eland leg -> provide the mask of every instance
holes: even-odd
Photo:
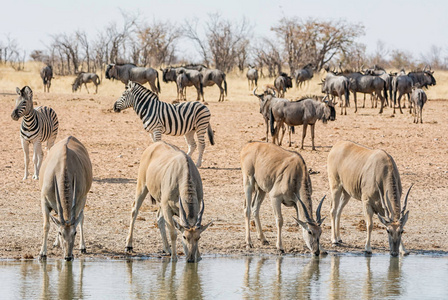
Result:
[[[163,248],[163,252],[166,253],[171,254],[171,252],[170,245],[169,245],[166,233],[166,229],[165,224],[166,224],[165,220],[161,211],[161,209],[159,209],[157,213],[157,222],[160,233],[162,238]]]
[[[43,218],[43,228],[42,245],[41,250],[39,255],[39,259],[41,259],[45,260],[47,256],[47,244],[48,232],[50,227],[49,220],[49,216],[50,212],[47,206],[46,205],[42,208]],[[42,202],[46,201],[43,198]]]
[[[259,189],[257,189],[255,197],[255,201],[252,204],[252,214],[254,218],[257,232],[259,240],[261,241],[263,245],[268,245],[269,243],[266,239],[263,233],[261,224],[259,216],[259,213],[260,207],[265,197],[266,193],[263,191]]]
[[[131,217],[129,231],[126,241],[126,252],[132,252],[133,248],[132,242],[133,236],[134,225],[138,214],[138,212],[145,198],[148,193],[148,189],[146,188],[145,183],[139,180],[137,183],[137,189],[136,196],[133,208],[131,213]]]
[[[254,184],[254,180],[253,176],[245,175],[243,175],[243,183],[245,194],[245,200],[243,203],[243,210],[245,218],[245,228],[246,232],[245,235],[246,247],[247,249],[252,248],[253,248],[253,244],[250,237],[250,221],[251,213],[252,199],[252,195]]]
[[[84,221],[84,215],[82,210],[80,213],[80,217],[81,219],[79,224],[80,228],[80,249],[81,253],[87,253],[86,250],[86,248],[84,236],[84,231],[83,227]]]
[[[369,203],[369,199],[367,197],[363,196],[362,197],[363,207],[365,218],[366,223],[367,237],[365,247],[365,253],[368,254],[372,254],[371,243],[370,245],[371,237],[371,233],[373,228],[373,224],[372,219],[374,211]]]
[[[277,250],[281,253],[285,253],[282,242],[282,237],[281,233],[283,224],[283,220],[281,208],[282,199],[278,197],[272,197],[271,195],[271,202],[276,220],[277,230],[277,240],[276,244]]]

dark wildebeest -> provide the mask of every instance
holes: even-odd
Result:
[[[48,92],[50,91],[51,81],[53,77],[53,73],[52,66],[50,65],[48,65],[41,69],[40,74],[41,77],[43,81],[44,88],[44,92]]]
[[[87,83],[91,83],[91,82],[95,85],[96,91],[95,89],[95,94],[97,93],[98,85],[100,84],[100,80],[98,75],[94,73],[87,73],[81,72],[77,77],[72,85],[72,92],[75,92],[79,88],[81,92],[82,84],[84,84],[87,91],[89,93],[87,86]]]
[[[249,90],[252,90],[255,86],[255,88],[258,87],[258,84],[257,84],[259,76],[258,74],[258,70],[254,67],[250,65],[248,65],[249,68],[247,72],[246,76],[248,80]]]
[[[226,97],[227,95],[227,88],[226,75],[223,71],[216,69],[204,69],[200,72],[203,74],[203,87],[212,86],[216,84],[220,90],[220,95],[218,101],[218,102],[223,101],[224,101],[224,93]],[[224,84],[224,89],[222,86],[223,82]]]
[[[412,90],[411,99],[411,103],[413,104],[414,118],[414,123],[418,123],[419,118],[420,119],[420,123],[422,123],[422,110],[424,105],[427,101],[427,96],[425,92],[421,89],[417,86],[413,86]],[[410,113],[411,111],[412,107],[410,105]]]
[[[150,86],[152,91],[157,94],[161,92],[158,73],[154,68],[137,67],[136,65],[128,63],[129,64],[109,64],[106,69],[105,76],[108,79],[117,79],[121,81],[125,84],[128,84],[129,81],[133,81],[143,85],[148,82]],[[157,80],[157,85],[155,84]]]
[[[341,103],[341,116],[344,110],[346,116],[346,107],[349,106],[349,80],[345,77],[341,75],[336,75],[332,72],[328,72],[326,78],[320,83],[322,86],[322,93],[324,93],[328,96],[339,96]],[[346,96],[345,97],[345,101],[343,101],[342,95]]]
[[[274,86],[278,93],[280,98],[283,98],[288,88],[292,88],[292,78],[285,73],[283,72],[275,79],[274,84]]]
[[[399,74],[395,77],[393,78],[392,82],[392,86],[394,97],[394,105],[393,114],[395,114],[395,108],[397,104],[397,100],[398,101],[398,106],[400,110],[400,113],[404,113],[402,112],[401,103],[401,97],[405,94],[409,95],[408,96],[408,100],[410,103],[410,94],[412,91],[413,81],[411,77],[407,75],[406,74],[404,70],[401,70]],[[397,97],[397,91],[399,93],[398,100]]]
[[[321,119],[324,124],[329,120],[335,120],[335,111],[333,103],[326,101],[322,102],[311,99],[304,99],[299,101],[289,102],[281,102],[277,103],[271,107],[270,122],[271,133],[273,137],[278,136],[279,129],[283,126],[284,123],[289,126],[294,126],[303,125],[303,129],[301,145],[301,149],[303,149],[303,145],[306,134],[307,125],[311,125],[312,150],[315,150],[314,139],[314,127],[316,122]],[[274,122],[278,123],[276,127],[274,127]]]
[[[413,81],[414,85],[418,85],[423,88],[428,88],[428,86],[431,86],[436,85],[436,81],[434,77],[433,76],[433,71],[427,70],[426,71],[426,67],[423,71],[417,71],[409,72],[408,75]]]
[[[178,79],[182,80],[182,84],[184,88],[191,86],[195,87],[197,91],[197,101],[204,100],[203,85],[203,74],[197,70],[192,69],[188,69],[181,67],[168,67],[164,69],[161,69],[162,73],[162,78],[165,83],[171,82],[175,82],[177,86],[178,92],[179,90]],[[183,78],[181,79],[178,78],[181,73],[185,73],[185,76],[180,76]],[[185,96],[186,99],[186,90],[184,90]],[[179,93],[178,96],[179,99]]]
[[[310,63],[306,65],[301,69],[298,69],[294,74],[294,78],[296,83],[296,87],[299,88],[307,81],[311,80],[313,78],[313,74],[314,70],[313,65]]]
[[[382,113],[385,101],[387,98],[387,90],[386,83],[381,77],[373,75],[364,75],[360,73],[356,73],[360,76],[354,76],[348,79],[350,83],[349,87],[353,94],[354,95],[355,113],[357,112],[357,93],[371,94],[375,93],[379,97],[381,101],[381,107],[379,113]],[[384,92],[385,97],[383,97],[382,92]],[[351,74],[356,74],[355,72]]]
[[[270,89],[265,90],[263,94],[256,94],[256,87],[253,92],[254,95],[259,98],[260,106],[260,112],[265,120],[266,128],[266,142],[270,141],[269,140],[269,124],[271,107],[275,104],[279,102],[289,102],[289,100],[284,98],[277,98],[274,91]],[[277,137],[277,143],[275,139],[273,141],[274,145],[276,143],[281,146],[285,130],[283,126],[282,130],[282,134],[280,138]],[[290,127],[289,142],[289,146],[291,146],[291,129]]]
[[[389,74],[382,68],[376,65],[373,66],[375,67],[368,69],[364,70],[365,75],[375,75],[381,77],[386,83],[386,87],[389,93],[388,94],[391,103],[393,98],[392,89],[392,81],[393,75]],[[387,99],[386,97],[386,101],[388,102]]]

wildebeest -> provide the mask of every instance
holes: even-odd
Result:
[[[307,81],[311,80],[313,77],[314,69],[312,64],[310,63],[306,65],[301,69],[296,70],[294,74],[295,84],[296,82],[296,87],[299,88]]]
[[[422,123],[422,110],[424,105],[427,101],[427,96],[425,92],[417,86],[414,86],[412,89],[411,100],[413,108],[414,116],[414,123],[418,123],[419,118],[420,119],[420,123]],[[410,113],[411,111],[412,107],[410,105]]]
[[[177,261],[177,251],[176,242],[177,236],[176,229],[182,233],[182,242],[187,262],[197,262],[200,258],[200,252],[198,246],[198,241],[202,232],[207,229],[211,222],[204,226],[202,224],[204,209],[203,189],[200,174],[189,156],[175,146],[159,141],[149,146],[143,153],[139,167],[134,206],[132,210],[129,232],[126,242],[126,251],[129,252],[133,250],[132,242],[134,226],[139,209],[148,192],[153,203],[159,203],[158,226],[162,237],[165,253],[171,253],[171,261]],[[171,241],[171,249],[168,243],[165,228],[165,224],[168,229]],[[172,217],[179,216],[179,223]]]
[[[353,92],[355,108],[355,114],[357,111],[357,93],[371,94],[375,93],[375,95],[379,97],[381,101],[381,107],[379,113],[382,113],[385,101],[387,98],[387,88],[386,83],[381,77],[373,75],[366,75],[359,73],[352,73],[359,75],[349,78],[349,89]],[[384,93],[384,98],[382,94],[382,93]]]
[[[88,194],[93,180],[91,162],[87,151],[83,144],[73,136],[69,136],[55,144],[50,151],[42,166],[42,175],[39,182],[41,190],[41,201],[43,217],[43,238],[42,247],[40,253],[40,258],[45,260],[47,253],[47,241],[50,224],[49,223],[50,218],[58,227],[58,237],[55,244],[61,244],[65,259],[69,261],[73,259],[73,249],[77,225],[80,224],[80,247],[81,253],[86,253],[83,228],[84,216],[83,212]],[[53,209],[57,214],[57,218],[50,214]]]
[[[252,90],[255,86],[255,88],[258,87],[258,77],[259,79],[258,71],[256,68],[250,65],[248,65],[249,68],[246,75],[248,82],[249,90]]]
[[[53,77],[53,70],[51,65],[46,65],[48,66],[43,67],[40,72],[40,75],[43,81],[44,88],[44,92],[49,92],[50,90],[51,85],[51,81]]]
[[[241,166],[245,196],[244,207],[246,234],[246,247],[252,248],[253,246],[250,236],[250,215],[253,214],[259,239],[264,245],[268,244],[262,230],[259,215],[259,209],[267,193],[271,199],[277,226],[277,240],[276,247],[280,252],[284,252],[281,233],[283,222],[281,208],[282,204],[288,207],[294,207],[296,211],[296,223],[301,226],[304,240],[308,248],[315,255],[319,255],[322,249],[319,243],[322,230],[321,225],[323,221],[321,217],[321,208],[325,195],[321,200],[316,211],[316,220],[313,219],[312,189],[311,180],[305,162],[299,153],[285,150],[276,145],[262,142],[253,142],[245,145],[241,152]]]
[[[288,88],[292,88],[292,78],[285,73],[283,72],[275,79],[274,84],[280,98],[284,98],[286,92]]]
[[[125,84],[128,84],[129,81],[133,81],[142,84],[142,85],[148,82],[151,88],[151,90],[157,94],[161,92],[158,71],[152,68],[138,67],[133,64],[127,63],[129,64],[109,64],[106,68],[105,77],[108,79],[116,79],[121,81]]]
[[[395,162],[389,154],[383,150],[373,150],[348,141],[339,141],[332,148],[328,156],[327,163],[328,176],[332,196],[331,203],[331,224],[332,230],[331,237],[332,243],[337,245],[342,242],[340,235],[340,218],[343,209],[351,197],[362,201],[367,230],[367,238],[365,248],[365,253],[372,253],[370,242],[373,225],[372,220],[373,214],[377,214],[380,221],[386,226],[389,240],[390,252],[391,256],[397,256],[399,251],[403,254],[407,254],[401,238],[409,213],[406,209],[409,189],[402,209],[400,201],[402,193],[402,187],[399,173]]]
[[[177,76],[176,80],[177,90],[177,98],[180,102],[182,100],[186,101],[186,88],[189,80],[184,70],[181,70]]]
[[[274,90],[270,89],[266,89],[263,94],[256,94],[256,87],[252,93],[259,99],[260,108],[260,112],[265,120],[266,130],[266,142],[270,141],[269,140],[269,124],[271,107],[275,104],[279,102],[289,102],[289,100],[284,98],[280,98],[276,97]],[[281,137],[276,136],[277,140],[273,140],[274,144],[282,145],[283,136],[286,128],[282,128],[282,133]],[[289,146],[291,146],[291,134],[289,134]],[[291,127],[289,131],[291,133]]]
[[[328,97],[333,96],[338,96],[341,102],[341,116],[345,110],[345,115],[347,114],[346,107],[349,106],[349,80],[345,77],[341,75],[336,75],[332,72],[328,72],[325,79],[320,83],[322,86],[322,93],[326,94]],[[343,100],[342,96],[345,96],[345,101]]]
[[[223,101],[224,101],[224,95],[227,96],[227,88],[226,75],[223,71],[216,69],[205,69],[200,72],[203,74],[203,87],[212,86],[215,84],[217,85],[220,91],[220,95],[218,101],[218,102]],[[222,86],[224,83],[224,89]]]
[[[410,103],[410,94],[412,91],[413,82],[412,78],[405,73],[402,69],[397,75],[397,76],[393,78],[392,83],[392,88],[394,96],[394,103],[393,114],[395,114],[395,108],[397,104],[400,110],[400,113],[404,113],[402,112],[401,101],[401,97],[405,94],[409,95],[408,96],[408,100]],[[397,100],[397,91],[399,95]]]
[[[388,74],[383,68],[379,67],[376,65],[373,66],[375,67],[368,69],[364,70],[364,73],[367,75],[375,75],[381,77],[386,83],[386,89],[388,90],[389,94],[389,98],[392,103],[393,96],[392,91],[392,78],[391,74]]]
[[[178,76],[183,72],[186,76],[182,76],[182,84],[184,88],[191,86],[195,86],[197,93],[197,101],[204,100],[203,83],[203,74],[197,70],[182,68],[184,67],[168,67],[164,69],[161,69],[162,73],[162,78],[165,83],[171,82],[175,82],[177,86],[179,92],[178,80]],[[179,99],[179,93],[178,96]]]
[[[332,102],[327,101],[323,102],[317,101],[313,99],[304,99],[299,101],[287,102],[279,102],[271,106],[270,121],[271,134],[274,138],[278,136],[279,130],[283,125],[283,123],[289,126],[294,126],[303,125],[303,128],[301,144],[301,149],[303,149],[304,141],[306,134],[307,127],[309,124],[311,128],[312,150],[315,150],[314,137],[314,127],[317,121],[321,119],[324,124],[329,120],[335,120],[335,110]],[[274,126],[274,121],[277,126]]]
[[[89,93],[87,86],[87,83],[91,83],[92,82],[95,86],[95,94],[97,93],[98,85],[100,84],[100,80],[98,75],[94,73],[89,73],[81,72],[77,77],[73,83],[72,86],[72,92],[76,92],[78,88],[79,88],[81,92],[82,84],[84,84],[87,91]]]
[[[434,72],[426,69],[426,68],[422,71],[413,71],[408,73],[408,75],[412,80],[414,85],[418,85],[422,88],[428,88],[428,86],[431,86],[436,85],[436,81],[433,75]]]
[[[49,150],[53,145],[56,139],[59,125],[56,113],[52,108],[44,106],[34,109],[33,102],[33,93],[30,87],[26,86],[21,89],[17,87],[16,91],[19,96],[16,100],[16,105],[11,115],[12,119],[16,121],[23,117],[20,129],[21,144],[24,152],[25,168],[25,172],[23,180],[27,179],[28,175],[29,153],[29,145],[33,143],[34,152],[33,156],[34,168],[34,172],[33,179],[38,179],[41,165],[43,160],[42,143],[47,142],[47,150]]]

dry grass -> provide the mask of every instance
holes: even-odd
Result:
[[[22,87],[26,85],[30,86],[33,91],[43,91],[43,87],[39,72],[44,64],[37,62],[27,62],[24,71],[18,72],[6,65],[0,63],[0,91],[7,93],[15,93],[15,87]],[[227,75],[228,91],[228,100],[253,100],[251,97],[245,97],[253,92],[249,90],[245,75],[238,72],[234,72]],[[299,91],[295,87],[287,92],[287,98],[294,99],[307,95],[321,95],[320,85],[317,84],[325,77],[325,71],[315,75],[312,80],[307,83]],[[426,91],[429,99],[444,99],[448,98],[448,85],[444,83],[448,82],[448,71],[435,71],[434,75],[438,84]],[[99,87],[99,94],[106,96],[118,97],[123,90],[123,86],[121,82],[111,81],[104,78],[104,73],[98,74],[103,82]],[[76,76],[55,76],[52,82],[51,92],[60,93],[71,93],[71,86]],[[175,99],[177,94],[173,84],[167,86],[161,82],[162,88],[161,99],[165,101],[171,101]],[[207,100],[217,98],[219,95],[217,88],[206,89]],[[261,78],[259,81],[259,88],[266,84],[273,84],[274,78]],[[189,87],[188,92],[191,96],[195,96],[195,90]],[[91,92],[94,90],[89,88]]]
[[[0,66],[0,125],[2,129],[0,136],[0,212],[0,258],[38,256],[41,241],[42,221],[38,182],[31,180],[23,181],[23,156],[19,136],[20,123],[11,120],[10,115],[14,106],[15,88],[30,84],[38,104],[52,106],[58,114],[60,125],[57,141],[69,135],[77,136],[87,146],[93,165],[94,181],[87,200],[85,229],[88,254],[75,253],[76,257],[123,255],[132,203],[134,199],[137,169],[142,152],[151,142],[139,119],[130,108],[117,115],[110,110],[124,89],[122,82],[103,80],[96,95],[87,95],[86,90],[73,94],[71,90],[72,77],[58,77],[54,79],[50,93],[44,93],[38,72],[42,64],[27,64],[25,72],[16,72],[8,67]],[[448,251],[448,241],[446,237],[446,223],[440,221],[448,219],[448,160],[447,119],[448,101],[432,101],[424,107],[423,124],[413,124],[409,113],[392,115],[390,107],[380,116],[377,109],[363,108],[356,115],[350,107],[347,116],[337,116],[337,120],[324,125],[320,122],[316,126],[316,151],[311,151],[309,133],[305,141],[305,150],[300,151],[308,167],[319,173],[311,175],[314,202],[326,195],[330,198],[326,167],[326,159],[331,147],[336,141],[349,139],[370,147],[384,149],[393,156],[399,169],[404,190],[415,182],[408,204],[411,214],[406,226],[405,245],[413,251],[427,250]],[[201,172],[206,205],[203,222],[215,220],[214,225],[204,233],[201,243],[202,252],[208,254],[244,254],[275,253],[275,223],[269,199],[261,206],[260,214],[270,245],[259,245],[254,232],[255,248],[247,251],[244,242],[243,194],[239,157],[241,148],[249,141],[258,141],[265,137],[265,129],[257,98],[251,95],[244,75],[228,74],[228,101],[218,103],[218,88],[212,87],[205,88],[205,96],[212,115],[211,123],[215,134],[216,146],[207,145]],[[322,241],[324,248],[336,251],[359,251],[364,248],[365,234],[362,230],[362,204],[352,199],[343,211],[342,228],[343,238],[346,248],[331,248],[329,218],[324,223]],[[136,224],[134,247],[138,254],[156,253],[161,247],[161,240],[155,224],[157,208],[146,199],[139,214],[139,219]],[[302,252],[303,238],[292,217],[295,210],[283,207],[284,224],[283,237],[286,252]],[[438,84],[428,90],[429,99],[448,98],[445,82],[448,73],[435,71]],[[316,76],[302,91],[294,88],[286,93],[287,97],[292,99],[308,94],[319,94],[320,76]],[[376,253],[388,248],[384,229],[377,229],[372,235],[372,245]],[[170,101],[176,98],[175,85],[162,83],[161,100]],[[163,136],[163,140],[187,150],[186,143],[182,137]],[[329,215],[330,201],[326,199],[321,210],[325,216]],[[186,94],[189,99],[195,98],[195,90],[191,87]],[[50,252],[50,257],[58,257],[61,251],[56,249]],[[293,136],[294,147],[300,139],[300,133]],[[263,78],[259,84],[272,83],[272,79]],[[50,240],[54,235],[54,226],[51,227]],[[192,159],[198,158],[195,152]]]

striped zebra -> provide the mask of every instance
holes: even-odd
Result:
[[[196,143],[193,135],[196,133],[199,145],[199,156],[196,165],[200,168],[202,161],[202,157],[205,147],[205,133],[207,132],[211,144],[214,145],[214,138],[212,129],[210,123],[210,111],[205,105],[198,102],[188,102],[174,105],[160,101],[157,95],[143,86],[135,82],[130,81],[126,86],[126,89],[118,100],[114,103],[114,111],[118,112],[132,106],[143,122],[145,130],[149,132],[154,142],[161,140],[161,134],[176,136],[184,135],[188,146],[188,156],[192,154],[196,148]]]
[[[26,86],[21,90],[17,87],[16,91],[19,96],[16,101],[16,105],[11,115],[12,119],[16,121],[23,116],[20,131],[22,147],[24,152],[25,166],[25,174],[23,180],[27,179],[28,175],[29,153],[29,144],[33,142],[34,152],[33,156],[34,168],[34,172],[33,179],[39,179],[39,171],[43,160],[42,143],[46,141],[48,151],[53,145],[56,139],[59,125],[57,115],[53,109],[45,106],[34,108],[33,105],[33,93],[30,87]]]

